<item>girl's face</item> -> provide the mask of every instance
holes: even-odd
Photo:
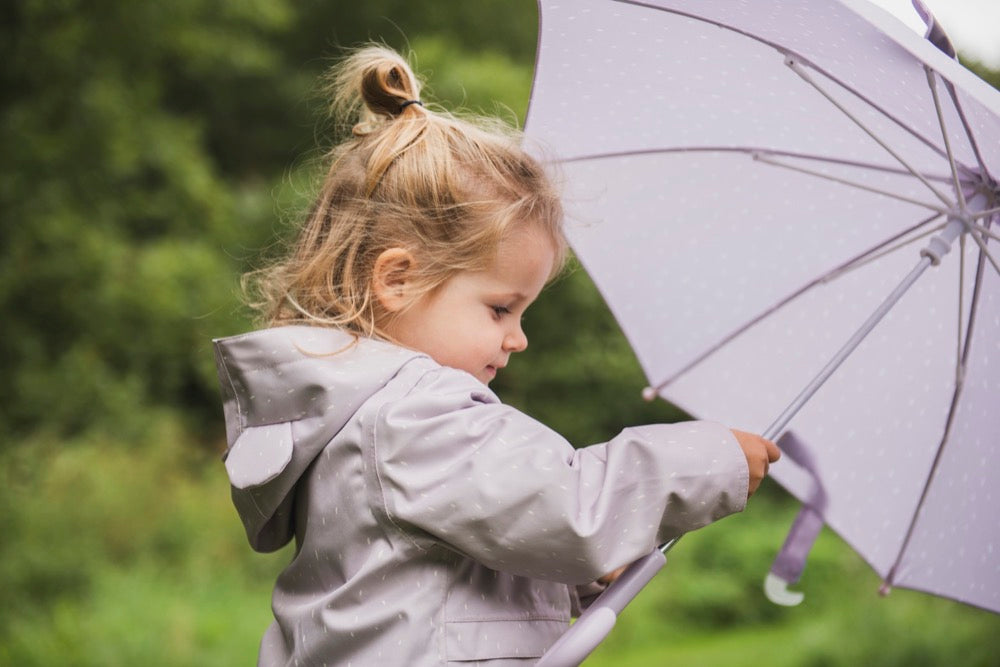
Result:
[[[549,278],[556,256],[552,243],[545,233],[532,225],[524,225],[500,243],[496,262],[487,270],[458,272],[435,290],[422,296],[411,306],[401,311],[387,326],[387,333],[404,346],[427,354],[440,364],[467,371],[486,385],[507,364],[511,354],[525,349],[528,341],[521,327],[521,318],[527,308],[537,297]]]

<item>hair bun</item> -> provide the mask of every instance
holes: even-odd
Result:
[[[359,126],[355,128],[355,134],[366,134],[374,121],[396,117],[412,106],[421,106],[412,103],[420,97],[420,84],[407,62],[395,52],[385,46],[371,45],[354,52],[339,65],[335,78],[332,82],[334,111],[349,116],[359,112]]]
[[[416,94],[412,82],[413,76],[403,64],[391,61],[381,61],[372,64],[364,73],[361,84],[361,95],[369,109],[374,113],[393,116],[400,113],[404,103],[415,98]]]

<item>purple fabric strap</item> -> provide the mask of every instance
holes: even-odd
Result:
[[[952,58],[956,58],[956,51],[952,43],[946,33],[925,4],[919,0],[912,0],[912,4],[927,27],[925,38],[929,41],[936,47],[947,55]]]
[[[807,557],[823,525],[823,519],[813,508],[807,505],[803,505],[794,522],[779,553],[776,557],[769,571],[788,583],[794,583],[798,581],[805,567]]]
[[[783,545],[769,571],[789,584],[798,581],[805,567],[807,557],[824,524],[822,514],[826,507],[827,497],[822,484],[817,474],[817,467],[809,451],[792,431],[785,432],[777,443],[785,456],[811,476],[814,485],[796,517]]]

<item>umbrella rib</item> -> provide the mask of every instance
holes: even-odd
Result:
[[[771,159],[762,154],[753,154],[754,160],[775,166],[795,171],[866,191],[878,194],[924,207],[942,214],[946,213],[947,209],[891,192],[827,174]]]
[[[722,29],[730,31],[757,42],[768,45],[786,57],[786,61],[793,57],[802,62],[809,62],[807,58],[801,57],[789,50],[784,46],[776,42],[726,23],[706,17],[690,11],[664,7],[641,0],[613,0],[614,2],[641,7],[655,11],[669,13],[714,25]],[[815,70],[822,73],[830,79],[863,101],[916,139],[938,154],[942,155],[940,148],[909,125],[901,121],[890,113],[852,88],[832,74],[813,64],[809,63]],[[969,175],[976,175],[973,171],[964,165],[960,165],[961,169]],[[912,174],[912,169],[907,166]]]
[[[966,202],[959,178],[955,161],[937,89],[937,85],[933,70],[929,67],[925,65],[924,70],[931,93],[942,136],[946,151],[948,161],[952,174],[954,189],[958,199],[960,208],[962,211],[966,210]]]
[[[979,166],[981,174],[989,176],[989,172],[982,157],[977,143],[970,127],[962,106],[959,101],[956,89],[953,83],[944,78],[943,80],[948,91],[959,117]]]
[[[924,238],[942,230],[946,223],[942,223],[918,235],[898,243],[883,250],[859,259],[855,262],[837,269],[833,270],[820,279],[821,282],[826,283],[846,273],[860,268]]]
[[[703,362],[734,339],[810,290],[865,264],[874,259],[873,255],[882,256],[882,250],[924,226],[940,218],[941,214],[935,213],[907,229],[866,250],[811,281],[746,322],[722,338],[680,369],[667,378],[651,388],[654,395]],[[891,250],[897,250],[941,229],[941,225],[899,244]]]
[[[959,256],[958,307],[956,353],[956,386],[962,383],[964,376],[963,330],[965,287],[966,249],[966,239],[964,233],[959,239]]]
[[[765,155],[817,161],[824,163],[856,167],[869,170],[903,175],[912,175],[908,170],[871,163],[819,155],[754,147],[722,146],[688,146],[686,147],[670,147],[650,148],[583,154],[571,157],[559,158],[556,162],[563,163],[584,162],[635,156],[640,156],[691,152],[696,153],[744,153],[752,156]],[[939,175],[923,174],[924,178],[951,184],[950,177]]]
[[[913,536],[919,516],[923,508],[933,479],[935,475],[951,432],[958,403],[964,384],[964,366],[963,368],[961,381],[956,385],[946,420],[943,434],[916,507],[913,513],[906,533],[895,560],[888,572],[884,583],[889,586],[895,585],[895,579],[899,566]]]
[[[908,170],[870,163],[824,156],[767,149],[753,152],[754,155],[772,155],[818,161],[823,163],[850,166],[882,172],[904,175],[911,175]],[[929,180],[935,180],[947,183],[951,182],[950,178],[944,176],[923,174]]]
[[[946,419],[943,434],[923,487],[921,494],[894,562],[887,574],[885,583],[890,586],[894,585],[897,572],[915,531],[916,525],[930,490],[931,484],[935,476],[945,448],[949,441],[959,401],[964,385],[973,331],[975,327],[977,310],[982,291],[985,263],[984,257],[981,253],[977,264],[975,282],[969,308],[969,318],[964,337],[957,354],[955,389]]]
[[[971,218],[976,219],[986,217],[990,217],[996,214],[1000,213],[1000,208],[994,208],[976,212],[970,212]]]
[[[797,74],[828,100],[832,104],[866,133],[922,183],[950,209],[953,203],[885,142],[880,138],[863,122],[847,109],[809,75],[789,53],[786,57],[786,64]]]
[[[997,241],[1000,241],[1000,236],[988,228],[984,226],[977,224],[973,224],[972,228],[977,231],[982,235]]]
[[[990,263],[1000,276],[1000,265],[987,248],[986,243],[975,231],[970,231],[969,234],[975,243],[979,246],[981,253]]]

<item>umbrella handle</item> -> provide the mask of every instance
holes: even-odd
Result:
[[[585,660],[610,632],[617,620],[616,613],[607,607],[600,607],[593,612],[579,618],[536,663],[538,667],[576,667]]]
[[[583,613],[579,618],[545,653],[536,664],[540,667],[576,667],[604,640],[616,623],[617,616],[632,599],[647,585],[666,563],[666,553],[680,538],[678,537],[631,564]]]

